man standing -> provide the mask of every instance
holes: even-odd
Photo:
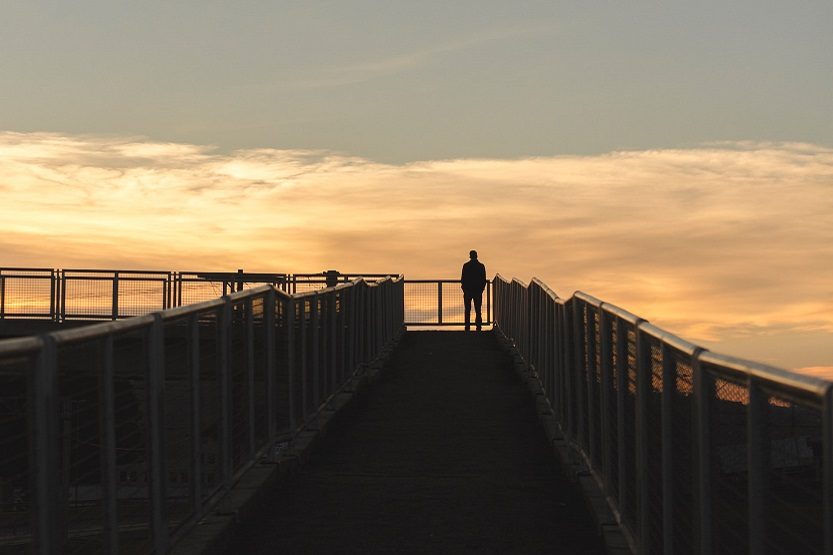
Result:
[[[477,259],[477,252],[474,250],[470,250],[470,260],[462,266],[461,285],[464,295],[465,319],[465,330],[470,331],[470,315],[472,300],[474,303],[476,318],[475,322],[477,331],[481,331],[482,321],[481,311],[482,301],[482,295],[487,283],[485,266]]]

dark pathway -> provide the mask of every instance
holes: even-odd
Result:
[[[513,373],[509,358],[503,354],[491,333],[408,332],[394,356],[392,367],[372,389],[366,402],[327,436],[304,471],[289,486],[274,495],[257,518],[240,526],[229,553],[355,553],[370,552],[603,553],[603,548],[577,489],[563,479],[538,423],[527,389]]]

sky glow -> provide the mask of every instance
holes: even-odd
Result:
[[[833,149],[810,144],[772,143],[723,143],[682,150],[623,151],[594,156],[558,156],[511,160],[465,159],[386,164],[325,151],[257,149],[222,153],[208,146],[41,133],[0,133],[0,216],[4,230],[0,243],[5,265],[146,269],[283,271],[314,272],[333,267],[346,272],[402,272],[413,278],[456,277],[469,249],[477,248],[491,275],[497,272],[527,280],[537,275],[563,297],[579,289],[626,308],[683,337],[733,354],[790,367],[829,366],[833,360],[833,298],[827,268],[833,268]]]
[[[736,356],[833,375],[833,1],[590,2],[469,0],[408,2],[251,0],[244,3],[193,0],[120,3],[107,0],[49,1],[7,0],[0,13],[0,265],[195,270],[402,272],[411,277],[455,277],[470,248],[478,248],[490,274],[541,278],[563,297],[579,289],[617,304],[685,338]]]

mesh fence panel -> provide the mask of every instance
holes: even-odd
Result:
[[[748,552],[748,525],[747,456],[748,452],[746,419],[749,394],[746,384],[727,378],[717,378],[714,382],[715,396],[711,404],[710,427],[710,436],[712,459],[712,503],[714,544],[721,552],[730,553]]]
[[[113,313],[113,281],[107,278],[91,277],[76,277],[66,276],[64,280],[64,295],[65,299],[64,306],[66,318],[111,318]]]
[[[20,271],[0,274],[0,313],[4,317],[48,318],[52,316],[53,296],[53,281],[51,271]]]
[[[200,439],[200,479],[202,502],[206,501],[220,486],[220,452],[219,448],[221,405],[220,369],[221,365],[221,352],[219,324],[221,308],[212,311],[201,313],[198,320],[199,352]]]
[[[651,338],[646,340],[649,360],[648,375],[650,382],[648,389],[649,395],[647,402],[647,423],[646,436],[648,453],[647,464],[649,518],[649,544],[652,552],[661,552],[663,544],[663,495],[662,472],[662,410],[663,366],[662,347],[660,342]]]
[[[588,413],[590,409],[588,406],[588,376],[586,330],[587,330],[587,305],[582,301],[576,305],[577,310],[578,328],[580,336],[578,340],[578,347],[579,351],[577,355],[578,368],[576,384],[576,389],[579,411],[579,416],[578,437],[579,443],[586,451],[589,447],[589,420]]]
[[[163,278],[120,276],[118,282],[118,317],[124,317],[137,316],[164,309],[168,307],[166,297],[168,290],[168,281]]]
[[[237,302],[232,305],[232,318],[229,332],[230,336],[229,365],[231,376],[231,439],[232,473],[237,472],[247,460],[247,456],[249,452],[249,417],[247,400],[250,393],[248,375],[247,338],[248,340],[247,326],[248,310],[245,302]]]
[[[58,346],[60,447],[59,474],[67,492],[65,502],[66,552],[81,553],[100,550],[103,535],[104,509],[102,503],[102,484],[99,413],[100,396],[99,377],[103,371],[101,342],[95,340]]]
[[[432,323],[438,321],[438,288],[437,283],[405,283],[405,320],[409,323]]]
[[[602,467],[602,433],[601,420],[602,416],[601,391],[602,386],[601,373],[601,358],[599,346],[600,332],[600,325],[597,308],[588,305],[586,313],[588,329],[586,338],[587,360],[590,384],[589,416],[590,420],[592,444],[590,450],[591,458],[598,469]]]
[[[147,411],[148,335],[146,329],[115,335],[113,348],[115,377],[114,385],[115,393],[114,401],[115,416],[117,482],[117,511],[120,530],[119,537],[121,547],[137,553],[150,551],[149,457],[148,444],[149,440]]]
[[[307,355],[309,303],[307,299],[300,299],[294,303],[297,312],[295,317],[294,350],[293,387],[292,396],[294,400],[296,424],[304,421],[306,414],[307,392],[306,382],[309,362]]]
[[[166,510],[170,529],[174,531],[192,516],[193,503],[191,499],[193,479],[191,465],[193,451],[192,422],[193,411],[191,377],[191,367],[196,361],[192,360],[191,351],[190,322],[187,318],[164,322],[164,407],[164,450],[165,458],[167,501]]]
[[[0,552],[24,552],[31,549],[31,522],[34,505],[34,493],[30,488],[30,478],[29,455],[31,447],[31,438],[28,432],[33,397],[29,383],[35,364],[34,355],[19,354],[0,357],[0,497]]]
[[[774,395],[769,397],[767,409],[767,422],[770,436],[769,471],[767,479],[768,492],[766,503],[767,551],[782,553],[792,552],[809,553],[822,553],[824,549],[824,527],[823,523],[824,507],[822,476],[822,417],[819,409],[790,401],[783,397]]]
[[[180,286],[178,304],[185,305],[193,304],[214,299],[228,293],[228,291],[224,292],[223,283],[215,281],[196,280],[190,279],[182,279]]]
[[[607,416],[607,434],[603,441],[609,446],[608,452],[610,456],[607,473],[611,493],[618,503],[619,481],[619,444],[618,439],[619,427],[625,423],[619,422],[618,413],[618,407],[619,387],[618,382],[619,374],[616,344],[618,340],[617,331],[618,326],[612,321],[608,320],[609,323],[606,328],[606,332],[600,336],[600,345],[606,343],[612,347],[607,350],[607,360],[602,360],[600,355],[600,362],[609,369],[608,383],[604,386],[608,389],[607,404],[603,408]]]
[[[694,513],[694,462],[692,454],[696,452],[693,429],[693,376],[690,357],[670,348],[666,353],[671,359],[673,371],[674,384],[671,408],[671,447],[673,470],[672,483],[673,497],[672,517],[673,527],[673,547],[675,553],[689,553],[693,551],[695,542],[693,517]]]
[[[252,299],[253,336],[252,340],[254,371],[253,379],[254,383],[253,393],[254,401],[254,417],[255,447],[259,448],[268,440],[268,428],[267,401],[268,397],[266,355],[266,337],[265,300],[263,296]]]
[[[625,418],[622,424],[625,428],[625,454],[626,460],[625,469],[626,473],[625,482],[626,502],[624,508],[623,519],[631,531],[636,531],[638,520],[637,516],[638,512],[636,477],[636,400],[637,375],[636,339],[635,329],[629,324],[626,329],[626,368]]]
[[[289,343],[288,324],[288,301],[284,299],[279,299],[275,306],[275,323],[277,330],[275,345],[275,356],[277,372],[275,376],[275,391],[276,399],[275,403],[276,431],[279,437],[286,437],[291,432],[290,423],[290,387],[289,380],[291,371],[288,362],[289,349],[293,346]],[[294,312],[292,316],[294,321]]]

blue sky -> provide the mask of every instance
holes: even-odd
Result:
[[[713,140],[781,140],[833,145],[833,3],[828,1],[636,2],[372,2],[178,1],[115,2],[109,1],[46,2],[5,1],[0,22],[0,129],[8,131],[49,131],[150,137],[156,140],[216,145],[224,151],[255,147],[327,149],[387,162],[476,157],[501,158],[692,146]]]

